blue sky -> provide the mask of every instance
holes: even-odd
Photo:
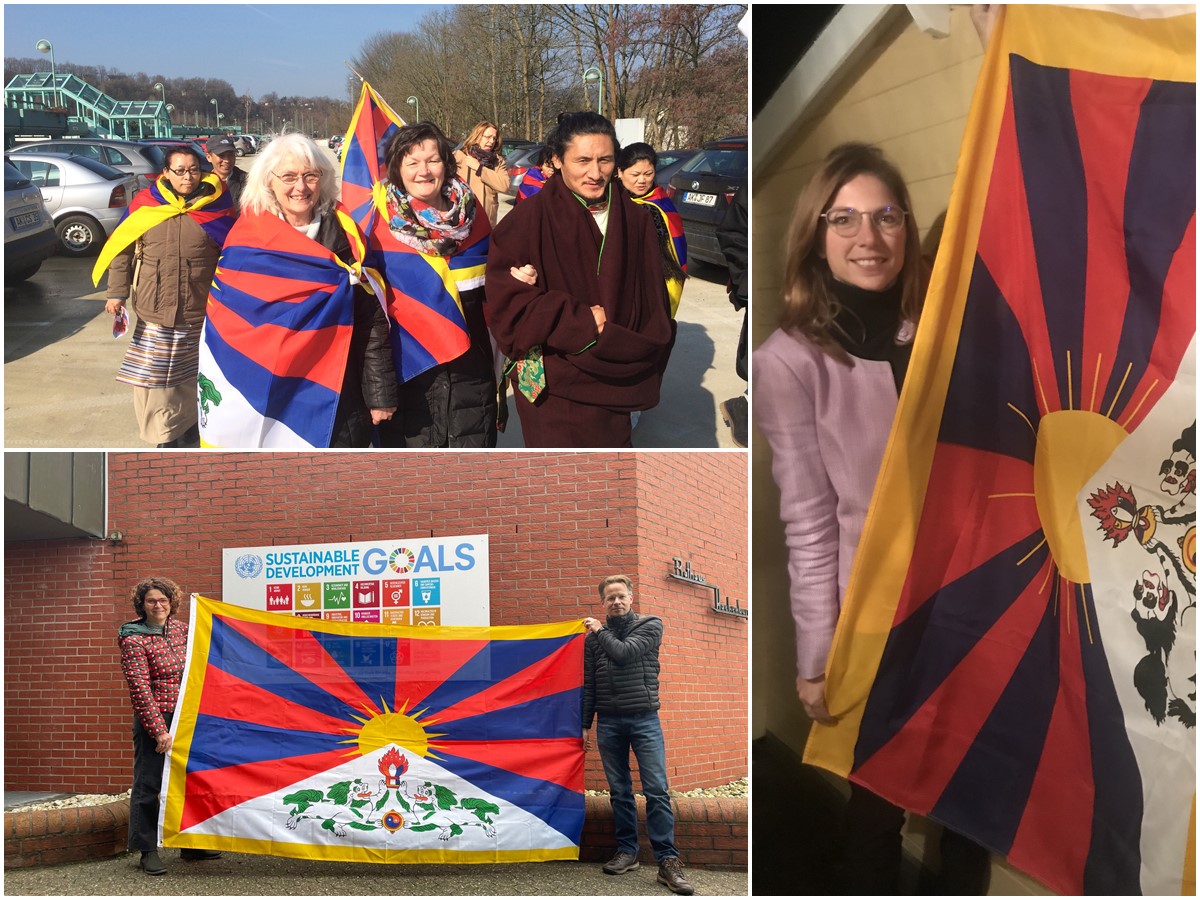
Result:
[[[357,55],[364,41],[374,33],[413,30],[420,17],[443,6],[439,4],[226,4],[176,4],[161,1],[144,5],[3,3],[4,56],[37,57],[36,44],[41,38],[52,42],[56,62],[109,67],[129,74],[140,72],[169,78],[202,77],[225,79],[239,93],[258,98],[273,91],[283,95],[322,96],[346,100],[346,61]],[[170,39],[189,23],[196,29],[191,40]]]

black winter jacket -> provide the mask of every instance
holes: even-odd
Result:
[[[336,413],[331,441],[331,447],[358,448],[369,446],[374,430],[369,410],[395,408],[398,403],[398,394],[387,318],[379,301],[361,288],[355,288],[354,322],[346,372]],[[326,214],[321,221],[315,240],[348,264],[353,261],[349,240],[333,214]]]
[[[400,407],[393,419],[379,427],[383,447],[410,448],[494,448],[497,441],[497,389],[491,342],[483,313],[484,289],[480,287],[462,290],[460,296],[471,345],[463,355],[447,363],[436,366],[400,385],[399,397]]]
[[[632,611],[622,617],[609,617],[603,630],[586,635],[584,649],[583,729],[590,728],[595,714],[641,712],[659,709],[659,652],[663,631],[663,621],[655,616],[642,616]]]

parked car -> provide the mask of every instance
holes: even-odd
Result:
[[[530,140],[513,138],[515,139],[505,139],[503,142],[502,153],[506,160],[506,164],[513,154],[534,146],[541,146],[538,142]]]
[[[85,138],[66,138],[58,140],[40,141],[20,145],[9,151],[10,155],[29,153],[61,153],[88,158],[138,177],[138,188],[149,187],[160,176],[164,166],[164,160],[161,149],[157,145],[111,139]]]
[[[188,145],[200,154],[202,173],[207,174],[213,171],[213,166],[208,160],[204,147],[197,141],[184,138],[177,139],[155,138],[153,139],[143,139],[138,142],[140,143],[153,145],[162,149],[165,161],[167,153],[172,146]]]
[[[28,152],[9,158],[15,167],[40,190],[47,209],[51,215],[64,253],[71,256],[85,256],[97,251],[124,216],[128,206],[138,189],[136,178],[90,158],[51,153],[38,154]]]
[[[706,144],[699,152],[680,167],[666,188],[681,217],[687,243],[688,257],[719,266],[728,265],[718,243],[715,232],[734,196],[747,185],[748,169],[748,143],[745,135],[726,138]]]
[[[59,242],[51,217],[36,186],[6,159],[4,163],[4,280],[6,284],[14,284],[32,277],[38,270],[44,260],[56,252]]]
[[[252,135],[246,134],[231,136],[236,152],[239,157],[247,155],[254,155],[257,151],[257,144]]]
[[[514,151],[511,155],[506,156],[505,162],[511,177],[508,193],[516,194],[523,179],[529,168],[537,165],[538,158],[544,146],[543,144],[531,144]]]
[[[665,186],[669,184],[671,179],[681,167],[700,151],[693,149],[686,150],[665,150],[657,152],[658,163],[656,167],[655,184],[659,186]]]

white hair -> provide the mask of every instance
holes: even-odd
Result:
[[[321,175],[318,200],[315,211],[318,216],[330,211],[338,198],[339,190],[337,175],[333,162],[309,137],[297,132],[291,132],[272,140],[257,157],[248,174],[246,183],[241,196],[240,205],[243,212],[281,214],[281,209],[271,186],[272,173],[289,157],[300,163],[309,171],[319,171]]]

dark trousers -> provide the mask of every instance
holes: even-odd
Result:
[[[130,812],[128,828],[128,849],[142,852],[158,849],[157,828],[159,809],[159,798],[167,755],[156,752],[156,739],[149,735],[135,715],[133,727],[134,763],[134,778],[130,801]],[[166,716],[166,722],[170,725],[170,716]]]
[[[904,811],[865,788],[851,783],[851,795],[846,810],[846,834],[840,868],[841,892],[847,895],[895,895],[900,891],[901,831],[905,817]],[[990,851],[946,827],[942,832],[940,843],[941,866],[930,893],[972,896],[985,894],[990,873]]]

